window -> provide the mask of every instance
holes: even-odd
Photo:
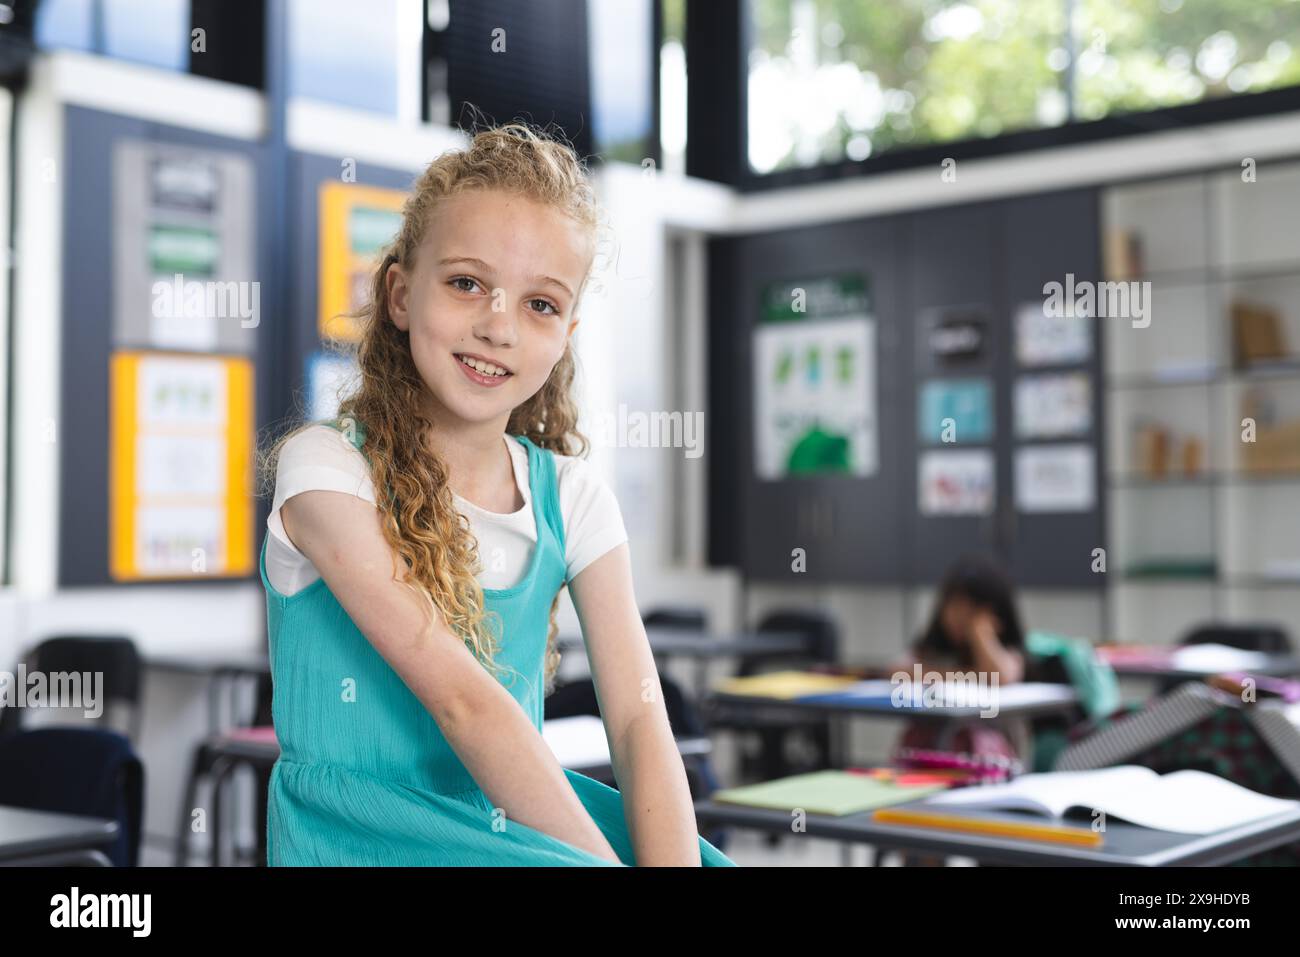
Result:
[[[37,9],[34,41],[41,47],[75,49],[180,72],[188,70],[190,39],[190,0],[45,0]]]
[[[748,67],[748,164],[756,175],[871,158],[890,151],[979,139],[1300,84],[1300,4],[1290,0],[894,0],[888,3],[864,3],[859,0],[749,0],[753,38]]]
[[[654,71],[653,46],[653,0],[587,0],[589,24],[588,39],[591,76],[591,119],[595,149],[603,159],[639,164],[652,154]]]

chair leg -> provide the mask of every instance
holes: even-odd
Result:
[[[235,766],[235,762],[224,756],[216,759],[210,769],[211,787],[211,810],[209,815],[211,844],[210,851],[210,867],[221,867],[221,823],[222,819],[221,806],[226,783]]]
[[[199,780],[203,776],[204,768],[207,763],[207,757],[204,749],[200,747],[196,751],[192,762],[180,811],[180,820],[173,866],[181,867],[188,866],[189,840],[192,824],[192,816]]]

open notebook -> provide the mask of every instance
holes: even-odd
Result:
[[[936,795],[925,801],[925,807],[1025,810],[1060,818],[1070,809],[1099,810],[1115,818],[1152,829],[1193,834],[1207,834],[1269,817],[1300,806],[1300,802],[1278,799],[1256,793],[1217,776],[1194,770],[1181,770],[1161,776],[1149,768],[1128,765],[1089,771],[1068,771],[1027,774],[1009,783],[968,788]]]

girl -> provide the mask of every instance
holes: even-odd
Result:
[[[406,203],[400,231],[375,271],[358,354],[361,382],[333,422],[308,425],[279,440],[266,462],[276,486],[260,568],[267,596],[275,729],[283,752],[270,778],[267,836],[269,865],[735,865],[698,834],[684,769],[670,728],[654,663],[634,599],[627,540],[616,500],[584,458],[588,442],[575,430],[573,330],[595,252],[597,209],[584,169],[568,147],[513,124],[477,133],[466,150],[444,153],[423,172]],[[584,634],[619,791],[560,766],[541,736],[543,701],[558,667],[554,613],[563,586],[569,585]]]
[[[894,670],[914,675],[914,665],[920,664],[923,676],[928,672],[974,672],[992,686],[995,674],[998,686],[1025,681],[1025,638],[1011,585],[998,567],[986,559],[973,556],[956,561],[949,569],[941,585],[928,628],[913,647],[911,657],[899,662]],[[1006,727],[1021,741],[1018,749],[1003,731],[983,721],[957,730],[936,727],[933,721],[917,721],[907,727],[899,746],[926,749],[944,747],[966,752],[1014,757],[1024,748],[1028,729],[1013,724]]]

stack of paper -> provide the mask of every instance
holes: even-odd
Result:
[[[945,789],[947,785],[942,783],[923,786],[903,786],[866,775],[834,770],[828,770],[798,775],[758,784],[720,790],[711,795],[712,801],[787,811],[798,809],[811,813],[841,816],[910,801]]]
[[[745,677],[736,677],[724,680],[715,686],[716,691],[727,694],[789,699],[838,689],[854,684],[856,680],[852,677],[800,671],[780,671]]]
[[[593,767],[610,763],[610,754],[603,722],[600,717],[587,715],[564,718],[555,718],[544,721],[542,731],[543,738],[550,747],[560,765],[566,768],[576,768]]]

